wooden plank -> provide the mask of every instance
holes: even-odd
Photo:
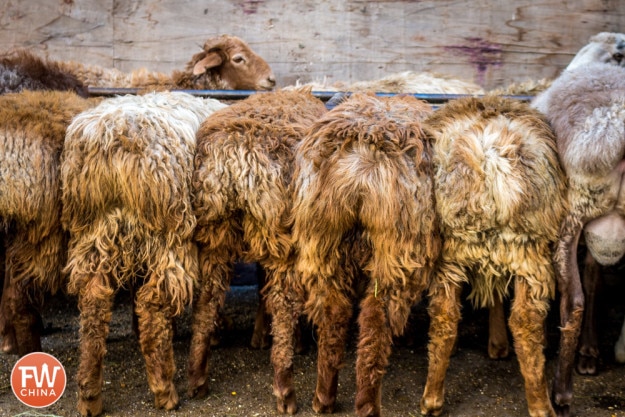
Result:
[[[178,0],[59,0],[27,1],[7,0],[0,7],[0,49],[26,47],[41,51],[56,59],[70,59],[128,70],[143,67],[166,72],[183,67],[208,37],[226,32],[243,38],[270,63],[281,86],[301,81],[352,81],[379,78],[390,73],[407,70],[439,72],[481,84],[487,89],[517,81],[555,77],[592,35],[602,31],[622,31],[625,20],[625,2],[618,0],[583,0],[564,2],[560,0],[436,0],[410,1],[388,0],[371,1],[353,0],[340,2],[325,0],[285,2],[276,0],[232,0],[228,1]]]

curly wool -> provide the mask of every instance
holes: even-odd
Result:
[[[237,248],[233,253],[244,254],[240,244],[247,241],[247,260],[260,261],[271,259],[284,261],[290,250],[289,230],[285,222],[290,209],[289,191],[294,161],[294,148],[303,136],[306,128],[326,111],[323,103],[307,91],[279,91],[272,93],[257,94],[215,113],[203,123],[198,132],[197,148],[193,186],[195,195],[194,208],[198,221],[196,239],[210,249],[225,243],[215,239],[224,239],[224,235],[215,233],[213,228],[222,228],[226,218],[240,226],[244,236],[231,241],[226,247]]]
[[[7,251],[11,258],[12,268],[19,268],[11,279],[53,292],[61,287],[60,270],[65,259],[64,237],[60,221],[60,181],[59,177],[60,159],[66,129],[75,115],[95,105],[95,101],[82,98],[72,92],[48,91],[25,91],[0,96],[0,197],[0,220],[4,232],[8,234]]]
[[[293,215],[293,239],[298,248],[297,268],[307,295],[306,312],[313,321],[321,319],[324,296],[332,290],[352,294],[352,278],[343,280],[334,276],[342,262],[340,247],[346,243],[345,237],[353,234],[355,247],[362,248],[348,253],[370,277],[368,292],[375,292],[382,297],[389,297],[390,323],[395,334],[401,333],[405,306],[421,294],[410,294],[423,283],[413,281],[413,272],[420,268],[431,268],[440,248],[432,198],[430,143],[424,140],[420,121],[431,112],[430,106],[411,97],[379,98],[369,94],[356,93],[318,120],[309,131],[297,152]]]
[[[75,293],[85,286],[90,276],[96,273],[109,276],[107,286],[112,289],[128,284],[136,276],[142,277],[171,300],[173,310],[179,313],[190,298],[197,273],[197,264],[191,239],[195,224],[191,203],[191,181],[193,158],[195,151],[195,134],[201,122],[212,112],[226,106],[214,100],[197,98],[183,93],[161,93],[142,96],[122,96],[103,101],[99,106],[76,117],[68,129],[61,174],[63,207],[62,222],[71,234],[66,271],[70,273],[70,291]]]
[[[495,96],[488,96],[482,99],[466,98],[449,102],[427,119],[424,128],[434,142],[435,188],[437,207],[444,242],[442,260],[474,269],[469,279],[472,286],[471,297],[478,306],[492,305],[494,295],[506,296],[511,276],[521,276],[527,281],[536,300],[554,296],[555,276],[550,260],[551,245],[556,241],[560,223],[566,207],[564,200],[566,182],[558,159],[554,134],[542,115],[524,103]],[[464,281],[466,277],[461,274],[447,279]]]

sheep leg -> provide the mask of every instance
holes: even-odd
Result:
[[[345,347],[349,325],[352,314],[352,305],[349,299],[340,295],[336,296],[327,295],[324,300],[316,300],[323,304],[321,316],[315,324],[318,329],[318,342],[317,381],[312,406],[314,411],[318,413],[333,413],[335,405],[338,385],[338,374],[343,362]]]
[[[199,291],[199,295],[193,307],[193,315],[192,334],[188,364],[188,387],[187,392],[188,396],[202,398],[208,394],[210,349],[212,337],[215,333],[219,317],[219,309],[224,305],[226,295],[233,272],[233,268],[229,255],[219,256],[218,251],[201,248],[199,255],[202,276]]]
[[[451,285],[449,293],[444,286],[439,284],[431,291],[428,312],[431,321],[429,333],[430,341],[428,347],[428,372],[424,392],[420,403],[421,413],[425,415],[432,415],[437,416],[441,414],[444,401],[444,381],[456,340],[458,331],[458,326],[461,316],[461,286]],[[443,275],[438,282],[445,279]]]
[[[106,352],[106,340],[109,330],[109,324],[111,319],[114,291],[105,284],[104,278],[100,275],[93,275],[92,277],[78,280],[87,284],[79,291],[78,304],[80,312],[80,360],[76,378],[79,390],[77,407],[80,414],[84,416],[96,416],[102,413],[103,358]]]
[[[508,357],[509,353],[509,343],[505,318],[505,314],[503,302],[500,295],[495,294],[494,303],[489,309],[489,331],[488,352],[490,359],[502,359]]]
[[[172,316],[168,302],[161,297],[159,289],[149,284],[143,285],[136,293],[136,313],[138,318],[139,332],[139,341],[146,364],[147,377],[150,388],[155,397],[155,407],[167,410],[175,409],[179,403],[179,397],[173,382],[175,371],[175,366],[173,348],[173,337]]]
[[[361,304],[361,310],[358,318],[360,330],[360,334],[357,352],[356,371],[357,379],[356,406],[356,414],[360,417],[369,417],[380,416],[381,400],[381,387],[382,379],[388,365],[388,359],[391,353],[392,337],[391,327],[386,312],[387,308],[381,298],[369,293]]]
[[[570,214],[563,221],[560,233],[562,237],[558,244],[554,256],[558,282],[558,289],[560,293],[560,317],[561,325],[560,346],[552,390],[552,402],[559,417],[569,417],[573,393],[572,378],[575,357],[584,309],[584,296],[577,261],[577,248],[582,229],[582,223]]]
[[[597,310],[596,299],[601,281],[601,267],[588,250],[584,262],[584,272],[582,282],[586,304],[583,317],[578,349],[577,372],[583,375],[595,375],[597,372],[597,365],[599,354],[597,331]]]
[[[624,319],[622,326],[619,338],[615,344],[614,350],[615,354],[615,358],[618,363],[625,363],[625,321]]]
[[[511,310],[509,325],[515,342],[515,349],[525,384],[525,391],[530,417],[556,417],[550,401],[545,373],[545,356],[543,351],[545,343],[545,322],[548,310],[548,300],[532,298],[531,289],[523,277],[518,277],[515,282],[515,294]]]
[[[12,354],[18,353],[17,348],[17,342],[15,334],[15,330],[9,318],[12,316],[9,306],[10,291],[14,291],[10,286],[10,276],[5,276],[2,272],[3,280],[3,288],[2,295],[0,299],[0,335],[2,338],[2,342],[1,349],[3,353]],[[0,265],[3,270],[4,268],[4,255],[0,259]]]
[[[255,319],[253,334],[251,341],[251,347],[255,349],[265,349],[271,346],[270,329],[271,318],[267,311],[266,302],[261,292],[262,288],[264,288],[266,281],[266,275],[265,268],[259,265],[257,272],[259,303]]]
[[[14,255],[21,250],[13,248],[7,255],[3,294],[0,303],[0,334],[3,339],[2,349],[6,353],[16,353],[21,356],[36,351],[41,351],[41,331],[43,326],[41,317],[35,306],[28,300],[32,299],[27,292],[28,290],[23,280],[18,280],[17,277],[25,273],[20,273],[21,267],[19,257]]]
[[[266,302],[271,312],[273,341],[271,349],[271,362],[274,368],[273,391],[276,398],[277,412],[292,414],[297,412],[297,403],[293,377],[293,360],[299,320],[302,310],[302,303],[293,299],[294,295],[290,289],[286,289],[286,284],[272,279],[266,287]]]

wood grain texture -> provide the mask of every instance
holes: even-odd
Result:
[[[625,31],[625,2],[617,0],[456,0],[404,1],[390,0],[368,1],[351,0],[347,1],[309,0],[289,2],[270,0],[0,0],[0,50],[23,46],[42,52],[55,59],[69,59],[127,70],[140,67],[167,72],[183,66],[209,36],[227,33],[242,37],[272,65],[280,86],[309,81],[353,81],[379,78],[390,73],[407,70],[439,72],[478,83],[489,89],[518,81],[555,77],[592,35],[602,31]]]

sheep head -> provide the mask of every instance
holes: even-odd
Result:
[[[251,49],[244,41],[237,37],[228,35],[223,35],[207,40],[204,45],[203,51],[194,55],[187,66],[187,70],[192,72],[194,77],[202,77],[208,75],[216,76],[229,88],[237,90],[271,90],[275,85],[275,77],[269,65],[265,60],[255,53]]]
[[[575,56],[565,70],[570,70],[585,64],[594,63],[606,63],[618,66],[625,67],[625,33],[601,32],[591,37],[590,42],[581,49]]]

